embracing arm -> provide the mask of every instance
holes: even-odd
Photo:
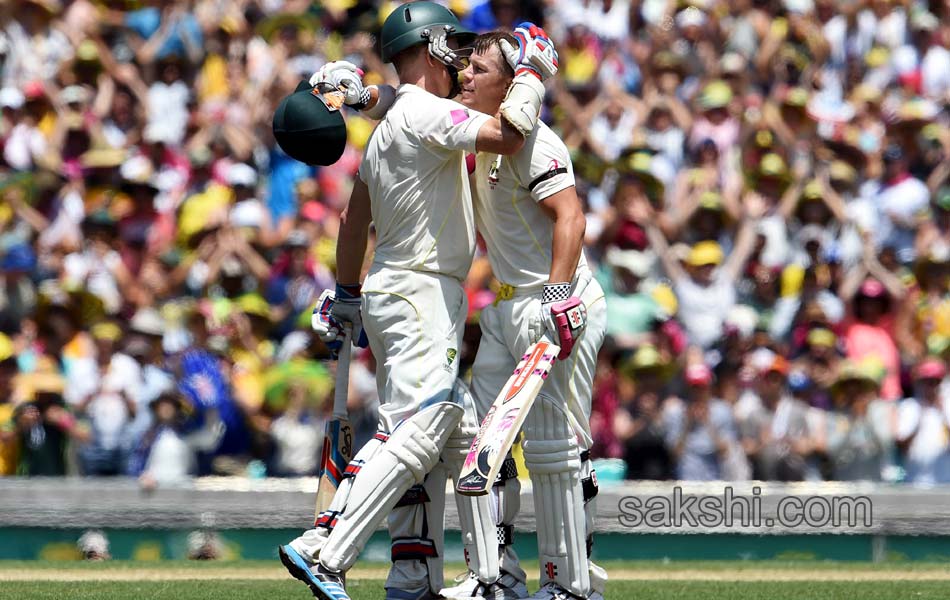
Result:
[[[505,155],[515,154],[523,148],[525,141],[524,136],[501,117],[493,117],[485,122],[478,130],[476,141],[476,151]]]

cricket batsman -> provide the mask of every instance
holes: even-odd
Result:
[[[593,380],[598,352],[605,336],[606,310],[603,290],[593,278],[582,250],[586,220],[576,192],[571,160],[565,144],[542,122],[538,122],[517,154],[506,156],[490,151],[478,151],[472,180],[477,229],[485,239],[490,265],[501,286],[495,302],[480,313],[481,341],[473,368],[472,389],[481,420],[505,384],[526,348],[544,335],[563,348],[573,346],[570,355],[556,362],[524,423],[522,448],[533,485],[542,588],[530,598],[541,600],[602,599],[607,574],[589,560],[594,510],[591,502],[598,491],[589,453],[592,442],[589,425]],[[478,535],[466,530],[474,522],[476,532],[485,527],[475,498],[457,495],[470,574],[461,585],[441,591],[446,598],[520,598],[526,596],[525,575],[511,546],[514,519],[518,511],[520,487],[511,458],[492,488],[497,504],[498,537]],[[519,73],[517,39],[507,33],[493,32],[476,37],[469,65],[462,73],[461,102],[469,108],[487,114],[497,114],[513,77]],[[587,324],[577,340],[560,340],[552,313],[553,304],[578,296],[586,306]]]
[[[458,382],[458,354],[468,307],[462,285],[475,250],[475,230],[465,155],[479,151],[510,156],[525,146],[525,135],[534,130],[544,92],[539,72],[549,75],[556,71],[556,53],[541,29],[523,37],[519,66],[526,71],[513,79],[497,117],[485,115],[448,99],[458,95],[458,71],[465,67],[457,49],[473,39],[450,11],[434,3],[422,1],[401,5],[386,20],[381,31],[382,59],[394,64],[401,84],[394,93],[384,86],[367,94],[353,65],[332,63],[314,75],[318,82],[345,88],[347,104],[369,109],[372,116],[388,109],[369,140],[340,230],[337,249],[338,283],[335,293],[322,307],[315,324],[325,342],[340,344],[348,327],[354,340],[367,340],[377,360],[377,379],[381,401],[378,434],[354,456],[331,506],[315,528],[280,548],[281,560],[294,576],[307,583],[316,597],[326,600],[347,600],[343,577],[383,518],[389,517],[393,565],[386,583],[388,600],[436,599],[442,586],[442,528],[446,471],[439,458],[449,439],[460,434],[463,417],[477,427],[473,406],[466,415]],[[364,282],[359,282],[370,222],[375,225],[377,238],[374,259]]]

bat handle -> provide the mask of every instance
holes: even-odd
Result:
[[[333,417],[339,419],[345,419],[347,416],[347,405],[349,374],[349,368],[352,346],[352,331],[350,327],[346,327],[343,343],[339,351],[335,384],[333,411]]]

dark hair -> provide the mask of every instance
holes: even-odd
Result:
[[[474,54],[483,55],[487,53],[492,46],[496,46],[501,54],[501,49],[499,44],[503,39],[513,46],[517,46],[517,41],[510,33],[503,31],[493,31],[478,35],[473,41],[472,46]],[[514,77],[514,72],[502,53],[502,63],[505,74],[509,77]]]

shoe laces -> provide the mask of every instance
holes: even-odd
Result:
[[[345,574],[343,573],[332,571],[322,566],[322,564],[318,564],[315,571],[315,574],[322,579],[335,582],[345,586]]]
[[[552,599],[562,600],[569,600],[577,598],[562,588],[560,585],[553,581],[549,581],[538,590],[538,594],[545,592],[551,594]]]
[[[471,571],[466,571],[454,577],[454,582],[457,584],[461,584],[468,580],[477,578],[476,574]]]

